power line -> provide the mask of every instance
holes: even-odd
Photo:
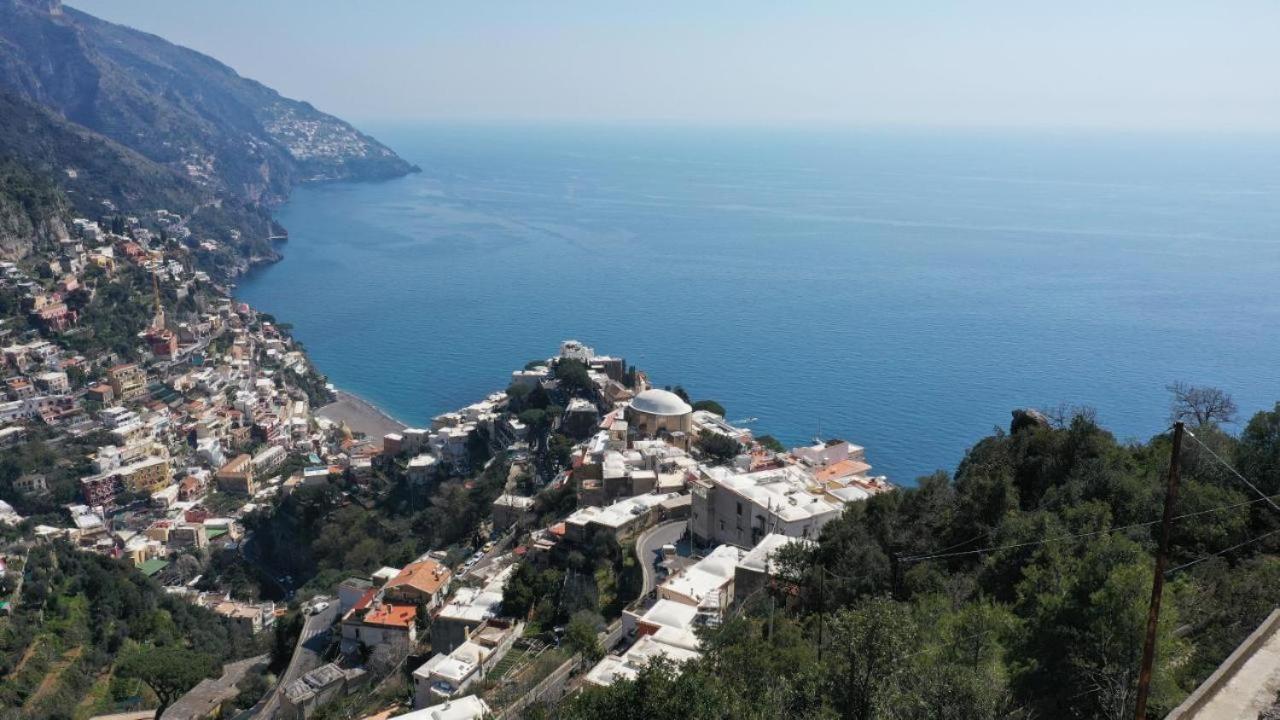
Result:
[[[1258,495],[1272,506],[1272,508],[1280,512],[1280,506],[1270,498],[1263,493],[1255,484],[1248,480],[1245,476],[1224,460],[1211,448],[1203,442],[1193,433],[1187,429],[1186,434],[1190,436],[1199,446],[1209,453],[1212,457],[1243,482]]]
[[[939,550],[939,552],[946,552],[963,546],[990,535],[990,531],[984,531],[967,540],[960,542]]]
[[[1151,526],[1160,523],[1160,519],[1141,523],[1083,533],[1058,536],[1044,539],[1000,546],[993,546],[971,550],[947,553],[940,553],[902,558],[901,562],[912,562],[959,557],[1047,544],[1068,540],[1095,536],[1109,533]]]
[[[1191,561],[1167,570],[1165,574],[1168,575],[1212,558],[1238,549],[1276,534],[1280,533],[1280,529],[1276,529],[1224,549],[1210,553]]]
[[[1247,504],[1265,501],[1275,509],[1280,512],[1280,506],[1272,499],[1279,496],[1267,496],[1252,482],[1234,467],[1227,462],[1193,433],[1189,429],[1185,432],[1203,449],[1220,464],[1259,495],[1259,499],[1251,501]],[[1276,529],[1220,550],[1210,553],[1166,571],[1167,575],[1192,566],[1209,559],[1228,553],[1276,534],[1280,533],[1280,529]]]
[[[918,651],[902,655],[892,661],[895,663],[921,655],[939,651],[953,647],[961,643],[987,636],[993,633],[997,632],[998,628],[989,628],[989,629],[963,637],[957,638],[939,645],[933,645]]]
[[[1075,534],[1057,536],[1040,540],[954,552],[942,552],[928,555],[914,556],[902,558],[901,562],[913,562],[967,556],[1046,544],[1146,527],[1159,524],[1162,520],[1154,520],[1112,528]],[[1280,495],[1270,496],[1264,495],[1260,498],[1178,515],[1170,519],[1175,521],[1197,516],[1235,509],[1265,501],[1275,506],[1274,498],[1280,498]]]

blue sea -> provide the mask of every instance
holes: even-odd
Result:
[[[1089,405],[1120,438],[1147,438],[1168,426],[1168,383],[1179,380],[1229,389],[1246,416],[1280,401],[1280,139],[1272,137],[955,131],[866,132],[616,128],[426,126],[371,128],[376,135],[424,171],[392,182],[304,186],[277,214],[290,233],[282,262],[253,272],[238,288],[239,297],[289,323],[329,379],[414,425],[506,387],[511,370],[554,353],[561,339],[575,338],[637,364],[659,385],[682,384],[695,399],[718,399],[732,419],[791,443],[838,436],[863,445],[875,470],[904,485],[936,469],[953,470],[966,449],[1023,406]]]

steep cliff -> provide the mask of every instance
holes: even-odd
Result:
[[[15,261],[27,256],[38,246],[54,242],[67,236],[64,218],[67,208],[66,200],[50,179],[38,175],[26,167],[12,160],[0,161],[0,260]]]
[[[0,0],[0,86],[50,109],[68,121],[97,132],[203,186],[255,202],[279,202],[299,182],[314,179],[373,179],[400,176],[414,169],[386,147],[342,121],[241,76],[214,59],[152,35],[100,20],[52,0]]]

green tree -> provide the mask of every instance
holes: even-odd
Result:
[[[556,463],[562,467],[567,466],[571,459],[572,450],[575,444],[572,438],[560,433],[556,433],[551,438],[549,444],[549,450]]]
[[[598,661],[605,653],[599,638],[599,632],[604,628],[604,620],[599,614],[586,610],[579,610],[573,614],[565,630],[564,641],[573,652],[582,654],[584,658],[591,662]]]
[[[526,385],[513,383],[506,389],[506,394],[510,402],[511,408],[517,412],[523,408],[523,404],[528,397],[532,389],[530,386]]]
[[[546,410],[537,408],[530,408],[519,413],[518,418],[520,422],[527,426],[530,432],[537,436],[539,436],[546,432],[550,425],[551,419]]]
[[[138,648],[129,652],[117,665],[116,672],[120,677],[137,679],[147,685],[161,702],[155,713],[156,719],[160,718],[166,708],[202,680],[214,676],[218,669],[215,661],[208,655],[176,646]]]
[[[690,397],[685,389],[680,384],[675,386],[664,386],[664,389],[676,395],[687,403],[690,402]]]
[[[742,446],[736,439],[706,430],[702,430],[696,441],[697,448],[705,454],[711,463],[721,465],[729,463],[742,452]]]
[[[894,674],[899,668],[900,660],[915,643],[916,625],[905,607],[888,599],[879,598],[868,601],[856,608],[839,612],[832,618],[828,643],[831,655],[832,671],[829,676],[828,695],[844,720],[870,720],[888,714],[895,692]]]
[[[1280,491],[1280,402],[1271,411],[1259,411],[1252,417],[1241,435],[1236,458],[1236,463],[1240,471],[1249,478],[1266,494],[1273,495]]]
[[[778,453],[786,452],[786,447],[772,435],[768,434],[764,434],[755,438],[756,442],[766,449]]]
[[[699,410],[704,410],[724,417],[726,414],[725,408],[719,403],[713,400],[700,400],[692,403],[692,409],[696,411]]]
[[[571,394],[582,394],[591,392],[594,388],[587,366],[580,361],[569,358],[562,358],[556,362],[553,372],[555,379],[559,382],[561,389]]]

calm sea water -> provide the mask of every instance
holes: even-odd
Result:
[[[820,433],[864,444],[874,467],[902,483],[939,468],[953,469],[966,448],[1022,406],[1091,405],[1120,438],[1150,436],[1167,425],[1167,382],[1182,380],[1226,387],[1249,415],[1280,398],[1280,141],[1265,138],[961,133],[825,133],[620,129],[419,127],[374,130],[423,173],[385,183],[320,185],[300,189],[277,217],[292,233],[282,262],[254,273],[238,288],[240,297],[290,323],[330,379],[415,425],[505,387],[511,369],[554,353],[561,338],[576,338],[640,365],[657,384],[683,384],[694,397],[721,400],[732,420],[756,418],[751,427],[795,444]]]

